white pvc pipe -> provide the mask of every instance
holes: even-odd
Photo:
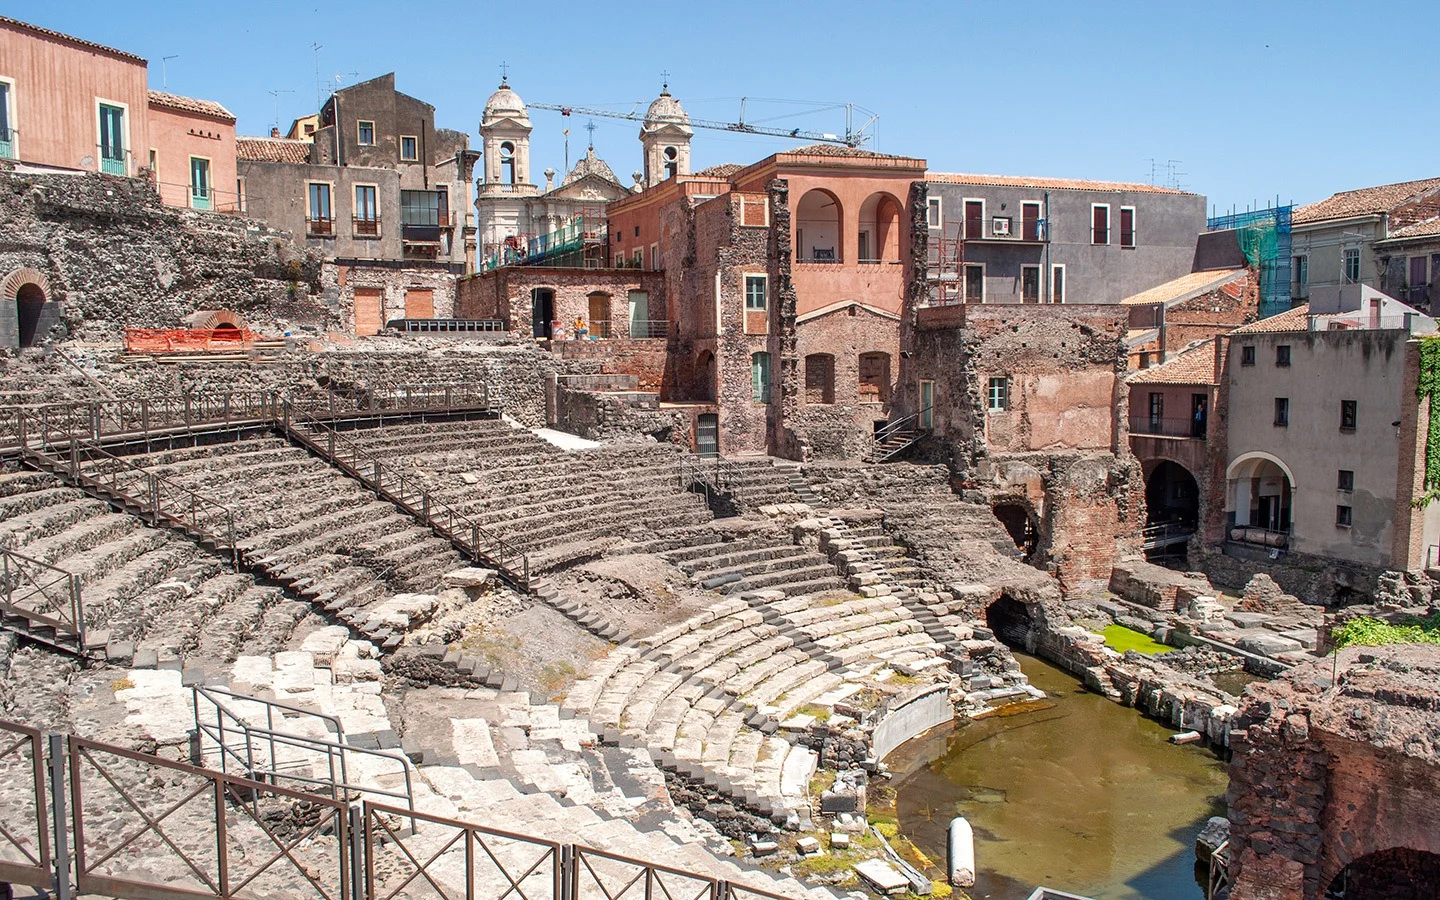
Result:
[[[951,884],[957,887],[972,887],[975,883],[975,857],[972,827],[964,817],[956,817],[950,821],[948,839],[949,875]]]

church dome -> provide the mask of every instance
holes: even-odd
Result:
[[[648,107],[642,127],[641,136],[656,131],[666,126],[679,126],[686,134],[694,133],[689,127],[689,117],[678,100],[670,94],[667,85],[658,97]]]
[[[528,119],[528,114],[524,103],[520,96],[510,87],[506,77],[502,82],[497,90],[492,93],[486,102],[484,109],[484,121],[490,121],[501,117]]]

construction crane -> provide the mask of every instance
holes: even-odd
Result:
[[[741,113],[739,121],[727,122],[689,117],[688,124],[692,127],[726,131],[730,132],[835,144],[859,148],[870,140],[871,135],[866,133],[878,118],[877,114],[851,104],[843,104],[846,114],[846,129],[843,135],[799,129],[788,129],[758,126],[744,122],[745,98],[741,98]],[[564,116],[601,117],[643,123],[646,115],[635,110],[625,113],[581,107],[541,103],[529,103],[529,108],[557,111]],[[853,127],[854,115],[856,110],[869,117],[858,129]]]

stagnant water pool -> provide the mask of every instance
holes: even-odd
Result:
[[[938,728],[900,747],[886,760],[894,774],[900,829],[943,866],[949,820],[965,816],[974,828],[978,880],[971,896],[996,900],[1024,899],[1037,884],[1105,900],[1204,900],[1194,865],[1194,838],[1209,816],[1224,814],[1225,765],[1213,752],[1197,745],[1177,746],[1167,743],[1174,730],[1083,689],[1077,678],[1043,661],[1016,653],[1026,675],[1052,698],[1009,713]]]

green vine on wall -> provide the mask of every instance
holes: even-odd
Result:
[[[1419,369],[1417,387],[1417,399],[1430,401],[1424,460],[1424,493],[1413,501],[1414,506],[1423,507],[1440,497],[1440,338],[1425,338],[1419,342]]]

